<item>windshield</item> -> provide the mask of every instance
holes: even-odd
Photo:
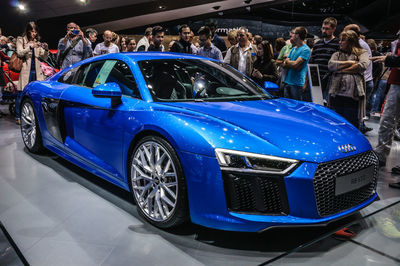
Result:
[[[206,60],[188,59],[157,59],[153,60],[145,60],[137,62],[154,101],[231,101],[252,100],[269,99],[273,97],[256,84],[245,76],[224,63]]]

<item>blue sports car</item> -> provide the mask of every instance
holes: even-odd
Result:
[[[153,225],[163,228],[175,227],[187,221],[208,227],[226,230],[256,232],[279,226],[321,225],[353,213],[373,202],[377,197],[376,191],[378,160],[366,138],[354,127],[343,118],[327,108],[315,104],[274,97],[247,77],[224,63],[197,56],[167,53],[119,53],[90,58],[76,64],[43,81],[30,83],[24,90],[18,101],[21,118],[21,131],[24,144],[29,151],[35,153],[47,149],[92,173],[124,189],[132,192],[140,214]]]

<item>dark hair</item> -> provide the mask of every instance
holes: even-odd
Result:
[[[356,27],[350,27],[346,30],[351,30],[355,32],[356,33],[359,38],[360,36],[360,32],[358,28]]]
[[[86,37],[90,37],[88,36],[94,34],[98,35],[98,33],[96,29],[92,28],[87,28],[85,31],[85,32]]]
[[[306,38],[308,33],[306,28],[301,26],[300,27],[296,27],[295,32],[297,34],[299,34],[300,39],[304,41]]]
[[[184,28],[189,28],[190,30],[190,27],[186,24],[184,24],[180,26],[179,29],[179,34],[181,34]]]
[[[152,35],[154,36],[158,33],[164,32],[165,31],[163,27],[161,26],[157,26],[153,27],[152,31]]]
[[[323,24],[331,24],[329,25],[333,28],[336,28],[337,24],[337,20],[336,19],[332,17],[327,17],[329,18],[325,18],[323,22]]]
[[[311,50],[314,46],[314,38],[307,38],[306,41],[307,47],[308,45]]]
[[[262,36],[258,35],[256,35],[252,38],[255,40],[256,44],[256,45],[260,44],[263,40]]]
[[[270,61],[273,57],[272,53],[271,52],[272,48],[271,50],[271,46],[269,42],[270,41],[265,40],[260,43],[260,44],[263,48],[263,50],[264,50],[262,59],[265,63],[266,62]]]
[[[36,39],[38,41],[40,41],[41,37],[40,37],[37,24],[33,21],[29,21],[31,22],[28,22],[24,32],[23,36],[26,36],[28,39],[28,41],[30,37],[29,32],[32,32],[30,31],[35,30],[37,32]]]
[[[275,46],[274,48],[276,52],[280,52],[281,50],[286,44],[285,40],[281,37],[280,37],[276,39],[275,42]]]
[[[209,27],[207,26],[203,26],[199,29],[198,34],[199,35],[206,35],[207,38],[211,37],[211,31]]]

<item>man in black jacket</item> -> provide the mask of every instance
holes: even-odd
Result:
[[[192,54],[191,44],[189,40],[190,40],[190,35],[191,31],[189,26],[185,24],[186,25],[182,25],[179,29],[180,40],[179,41],[175,41],[173,45],[170,50],[170,52],[184,53],[188,54]]]

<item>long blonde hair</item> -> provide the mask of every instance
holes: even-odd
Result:
[[[364,51],[359,42],[359,38],[356,32],[352,30],[348,30],[340,33],[339,37],[341,38],[346,37],[347,39],[347,51],[344,52],[355,54],[356,56],[360,56]]]

